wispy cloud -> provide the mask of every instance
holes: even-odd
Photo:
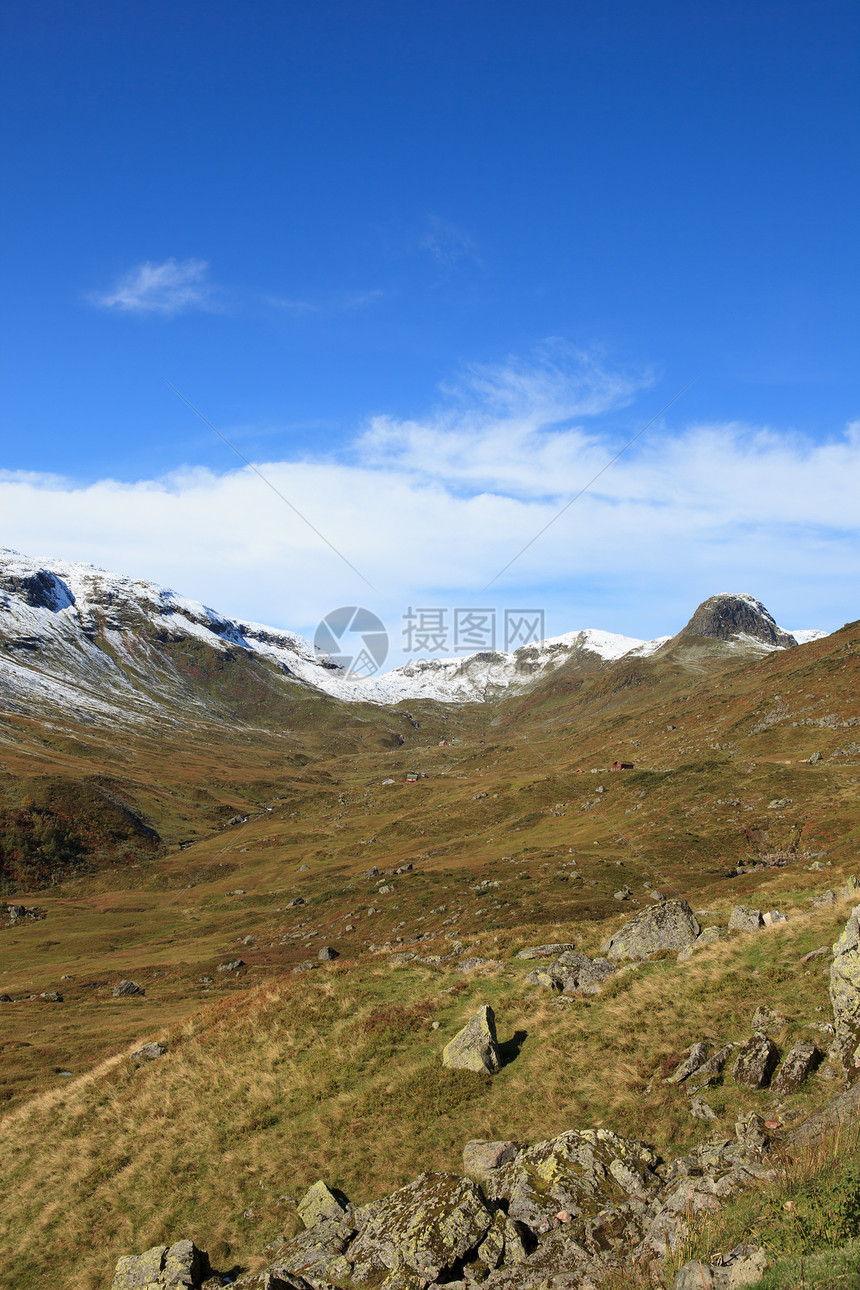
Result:
[[[385,292],[381,288],[362,291],[342,292],[315,300],[269,295],[265,301],[270,307],[300,315],[314,314],[323,315],[339,314],[362,309],[374,304],[384,296]]]
[[[476,245],[470,235],[452,223],[443,219],[436,215],[431,215],[428,222],[429,226],[419,241],[419,247],[431,254],[438,263],[449,267],[464,259],[478,260]]]
[[[171,258],[159,263],[148,261],[137,266],[121,277],[110,291],[90,294],[91,302],[100,307],[129,313],[173,315],[195,309],[210,308],[212,303],[212,288],[208,280],[208,261],[192,258],[184,260]]]
[[[655,379],[649,371],[620,372],[607,367],[595,357],[557,340],[548,340],[525,359],[510,357],[502,364],[471,365],[445,390],[446,400],[428,417],[403,421],[383,415],[373,417],[356,445],[366,465],[390,467],[443,481],[449,486],[503,492],[511,496],[557,496],[581,472],[593,473],[607,458],[606,443],[598,430],[582,424],[626,406]]]

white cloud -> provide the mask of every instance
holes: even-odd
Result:
[[[250,471],[187,470],[165,478],[128,483],[105,479],[83,486],[33,472],[0,474],[1,543],[34,555],[55,554],[158,580],[227,612],[308,632],[333,606],[360,601],[380,613],[394,631],[408,605],[526,604],[546,607],[551,633],[591,625],[643,636],[677,630],[699,601],[718,590],[747,590],[759,595],[783,623],[831,628],[859,615],[855,597],[860,563],[860,424],[825,441],[737,423],[654,429],[534,544],[488,594],[481,590],[615,452],[624,436],[579,423],[632,399],[637,382],[586,363],[554,382],[539,361],[532,371],[518,364],[469,373],[455,401],[423,421],[374,421],[357,440],[353,461],[308,460],[257,462],[258,468],[378,589],[373,593]]]
[[[212,289],[207,280],[208,262],[198,259],[178,260],[171,258],[160,263],[146,262],[137,266],[121,277],[109,292],[91,294],[90,300],[98,306],[130,313],[171,315],[190,310],[210,307]]]

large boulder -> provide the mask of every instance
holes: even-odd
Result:
[[[504,1202],[509,1217],[539,1231],[549,1229],[559,1212],[567,1213],[573,1236],[584,1222],[609,1206],[625,1202],[631,1197],[644,1198],[660,1183],[653,1171],[659,1159],[644,1143],[624,1140],[606,1129],[579,1130],[569,1130],[556,1137],[520,1151],[512,1162],[495,1171],[483,1184],[485,1193],[490,1200]]]
[[[834,958],[830,971],[830,998],[834,1016],[835,1045],[844,1068],[851,1078],[856,1077],[860,1063],[860,1054],[857,1050],[860,1043],[860,919],[856,907],[852,911],[842,934],[833,947]]]
[[[449,1068],[492,1074],[499,1070],[502,1064],[497,1042],[494,1011],[487,1005],[483,1005],[462,1030],[444,1047],[442,1057],[443,1065]]]
[[[391,1272],[419,1278],[422,1284],[451,1279],[456,1267],[470,1256],[475,1257],[492,1226],[494,1217],[474,1182],[451,1174],[426,1172],[410,1184],[353,1216],[360,1225],[359,1235],[348,1249],[347,1256],[352,1267],[352,1281],[358,1284],[376,1284]]]
[[[692,944],[700,934],[701,928],[688,902],[682,899],[672,899],[642,910],[605,942],[600,951],[613,962],[645,960],[665,950],[677,952]]]
[[[189,1288],[198,1289],[210,1273],[208,1255],[190,1240],[185,1239],[168,1246],[164,1245],[152,1247],[141,1255],[119,1258],[112,1285],[112,1290],[185,1290]]]

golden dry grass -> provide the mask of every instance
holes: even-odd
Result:
[[[806,976],[798,957],[811,943],[835,937],[846,913],[841,907],[796,918],[785,928],[737,939],[682,964],[664,959],[617,978],[603,996],[564,1004],[524,983],[526,963],[482,979],[419,967],[394,970],[370,964],[287,978],[214,1003],[169,1031],[170,1055],[137,1068],[126,1056],[19,1108],[0,1124],[7,1198],[0,1212],[0,1243],[13,1252],[6,1268],[18,1290],[39,1286],[61,1260],[67,1290],[93,1290],[106,1284],[118,1255],[189,1233],[223,1266],[254,1264],[266,1242],[295,1224],[293,1201],[320,1175],[359,1202],[383,1194],[428,1168],[458,1169],[463,1145],[471,1137],[536,1140],[570,1127],[604,1124],[626,1135],[644,1137],[670,1156],[702,1136],[683,1091],[661,1083],[687,1044],[702,1037],[716,1044],[746,1037],[753,1008],[765,1001],[787,1017],[784,1043],[808,1031],[826,1000],[826,980],[820,968]],[[493,1079],[442,1070],[440,1046],[485,999],[496,1008],[501,1041],[526,1031],[518,1055]],[[770,1095],[742,1092],[728,1079],[710,1098],[729,1132],[740,1107],[760,1109]],[[800,1108],[821,1096],[820,1077],[790,1102]]]

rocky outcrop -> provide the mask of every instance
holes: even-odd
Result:
[[[860,1063],[858,1048],[860,1041],[860,920],[856,907],[850,915],[843,933],[833,947],[834,960],[831,966],[829,993],[834,1016],[835,1046],[839,1059],[850,1078],[856,1077]]]
[[[493,1214],[475,1183],[452,1174],[424,1173],[416,1180],[384,1200],[368,1207],[360,1218],[360,1232],[348,1251],[352,1278],[358,1284],[374,1283],[391,1272],[403,1272],[431,1283],[452,1278],[465,1259],[479,1257],[479,1250],[493,1225]]]
[[[663,951],[679,952],[695,942],[701,932],[701,928],[688,902],[682,898],[665,901],[641,911],[605,942],[601,949],[608,959],[614,962],[645,960]]]
[[[760,642],[772,648],[789,648],[797,645],[797,640],[790,634],[779,628],[772,616],[763,604],[752,595],[722,593],[710,597],[700,604],[689,621],[679,635],[683,637],[701,637],[728,642],[734,641],[742,637]]]
[[[686,1238],[689,1218],[716,1209],[739,1188],[774,1180],[775,1175],[760,1163],[766,1139],[759,1131],[760,1117],[752,1116],[740,1123],[736,1138],[709,1142],[666,1166],[646,1143],[623,1139],[605,1129],[566,1132],[531,1147],[509,1142],[471,1142],[463,1153],[469,1177],[429,1171],[386,1198],[356,1209],[321,1180],[304,1196],[299,1208],[308,1230],[281,1242],[276,1259],[266,1270],[231,1280],[212,1275],[203,1290],[230,1283],[238,1290],[321,1290],[348,1285],[418,1290],[441,1284],[464,1287],[480,1281],[488,1290],[545,1290],[545,1286],[580,1287],[597,1284],[622,1256],[643,1263],[663,1259]],[[201,1287],[208,1271],[204,1255],[186,1240],[119,1261],[113,1290],[160,1290],[164,1287]]]
[[[524,1145],[510,1141],[498,1141],[472,1140],[466,1144],[463,1153],[463,1169],[465,1176],[482,1185],[490,1181],[499,1169],[513,1161]]]
[[[501,1068],[501,1057],[497,1042],[494,1011],[487,1005],[483,1005],[462,1030],[444,1047],[442,1057],[443,1065],[451,1069],[461,1069],[482,1073],[493,1074]]]
[[[549,1231],[560,1211],[584,1222],[611,1203],[624,1202],[632,1196],[643,1197],[657,1186],[658,1180],[653,1171],[659,1159],[644,1143],[625,1141],[607,1129],[570,1130],[552,1139],[520,1151],[512,1162],[498,1170],[485,1185],[489,1199],[504,1203],[509,1216],[525,1223],[537,1232]]]

